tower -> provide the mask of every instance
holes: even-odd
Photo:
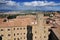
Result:
[[[41,12],[36,14],[37,20],[37,25],[34,25],[32,30],[33,34],[33,40],[48,40],[49,38],[48,37],[50,32],[48,31],[50,26],[46,24],[46,19],[45,21],[44,14]]]

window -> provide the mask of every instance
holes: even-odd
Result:
[[[34,24],[34,22],[31,22],[31,24]]]
[[[33,19],[36,20],[36,18]]]
[[[15,31],[15,28],[14,29]]]
[[[14,35],[15,37],[15,32]]]
[[[24,34],[25,36],[25,33]]]
[[[25,37],[24,38],[25,40]]]
[[[23,28],[24,30],[26,29],[24,28]]]
[[[10,36],[10,34],[7,35]]]
[[[3,35],[1,34],[1,36],[5,36]]]
[[[19,30],[19,28],[16,29]]]
[[[16,40],[16,38],[13,39]]]
[[[3,22],[6,22],[8,20],[4,19]]]
[[[10,31],[10,29],[7,30]]]
[[[19,29],[22,30],[22,28]]]
[[[40,37],[41,39],[41,36]]]
[[[44,29],[46,28],[45,26]]]
[[[37,33],[37,31],[34,32]]]
[[[35,40],[37,38],[35,35]]]
[[[19,33],[16,34],[19,35]]]
[[[17,40],[20,40],[18,37]]]
[[[0,30],[3,31],[3,29]]]
[[[23,37],[19,38],[22,39],[22,38]]]
[[[43,37],[46,38],[46,36]]]
[[[45,33],[46,33],[45,29],[44,32]]]

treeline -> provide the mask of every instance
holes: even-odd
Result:
[[[56,11],[59,13],[60,13],[60,11]]]
[[[8,18],[9,19],[16,18],[16,16],[20,15],[18,14],[0,14],[0,18]]]
[[[29,13],[27,14],[0,14],[0,18],[5,18],[12,19],[18,17],[16,16],[21,16],[30,15],[34,15],[36,14]]]

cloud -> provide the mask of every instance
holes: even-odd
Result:
[[[20,5],[21,4],[14,1],[6,1],[6,5],[11,6],[15,6],[19,7]]]
[[[6,9],[7,10],[8,9],[8,10],[36,10],[37,9],[37,10],[60,10],[60,6],[58,7],[58,5],[60,5],[60,3],[56,3],[51,1],[51,2],[47,2],[47,1],[32,1],[32,2],[21,2],[21,3],[20,2],[10,1],[10,0],[9,1],[2,1],[2,3],[5,3],[5,4],[0,4],[0,11],[2,8],[3,10]],[[52,7],[53,6],[53,7]],[[57,6],[57,7],[56,6]],[[53,8],[53,9],[52,9]]]
[[[0,0],[0,4],[3,4],[9,6],[17,6],[17,7],[21,5],[19,4],[21,3],[9,0]]]
[[[60,3],[56,3],[51,1],[52,2],[44,1],[33,1],[31,2],[24,2],[24,5],[27,6],[53,6],[60,5]]]
[[[18,2],[13,1],[9,0],[3,0],[5,1],[1,1],[0,4],[0,9],[5,9],[8,10],[6,9],[13,10],[18,10],[20,7],[20,3]]]

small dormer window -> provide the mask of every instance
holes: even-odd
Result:
[[[6,22],[8,20],[4,19],[3,22]]]

